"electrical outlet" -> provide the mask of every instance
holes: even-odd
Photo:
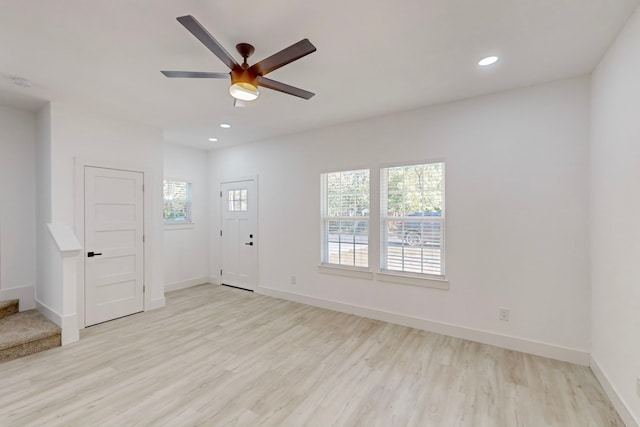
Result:
[[[510,313],[509,309],[503,308],[499,308],[499,320],[507,322],[510,320]]]
[[[294,285],[297,283],[296,276],[291,276],[291,284]]]

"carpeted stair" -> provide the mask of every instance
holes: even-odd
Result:
[[[36,310],[30,310],[19,312],[19,300],[10,300],[8,301],[0,301],[0,363],[45,350],[61,345],[61,332],[60,328],[45,318]]]

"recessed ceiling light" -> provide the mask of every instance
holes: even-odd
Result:
[[[491,56],[484,58],[478,62],[478,65],[483,66],[488,66],[493,64],[497,62],[500,59],[496,56]]]
[[[223,123],[219,125],[221,126],[219,127],[227,129],[231,127],[231,125],[227,123]]]
[[[32,87],[33,86],[31,82],[28,80],[23,78],[17,77],[13,77],[15,78],[12,78],[13,83],[21,87],[28,88]]]
[[[209,141],[213,142],[217,142],[219,140],[216,138],[211,137],[210,139],[209,137]]]

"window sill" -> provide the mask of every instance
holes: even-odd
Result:
[[[376,277],[378,281],[392,283],[431,288],[446,290],[449,290],[449,281],[443,278],[420,276],[386,271],[382,272],[376,273]]]
[[[166,223],[164,224],[164,228],[166,231],[173,230],[192,229],[196,226],[194,222],[185,222],[183,223]]]
[[[324,264],[318,266],[319,273],[327,274],[357,278],[369,280],[373,280],[373,272],[369,270],[347,267],[343,266]]]

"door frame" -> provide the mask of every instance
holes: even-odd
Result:
[[[132,163],[116,161],[103,160],[74,157],[75,167],[75,214],[74,229],[76,236],[83,246],[78,263],[76,285],[76,300],[78,328],[83,330],[86,326],[85,317],[85,264],[86,260],[84,244],[85,240],[85,220],[84,216],[85,202],[85,167],[90,167],[142,173],[144,189],[143,196],[143,233],[145,237],[143,244],[143,311],[148,310],[151,305],[151,293],[146,289],[148,274],[151,270],[151,258],[149,254],[149,239],[152,223],[149,209],[152,205],[151,193],[152,183],[152,173],[150,169]]]
[[[217,194],[221,193],[223,184],[228,184],[237,182],[250,181],[254,182],[256,206],[255,216],[256,220],[256,235],[259,236],[255,239],[256,245],[256,259],[255,263],[256,273],[256,280],[254,292],[257,292],[260,287],[259,281],[260,263],[260,256],[259,258],[260,248],[259,211],[259,193],[259,176],[257,175],[253,175],[225,178],[221,179],[218,185]],[[222,202],[222,197],[217,197],[219,204],[219,208],[218,212],[219,216],[218,226],[218,230],[222,230],[223,224],[223,213],[224,205]],[[218,270],[222,269],[223,243],[221,237],[219,240],[219,256],[220,262]],[[218,274],[218,280],[219,284],[222,284],[222,276]]]

